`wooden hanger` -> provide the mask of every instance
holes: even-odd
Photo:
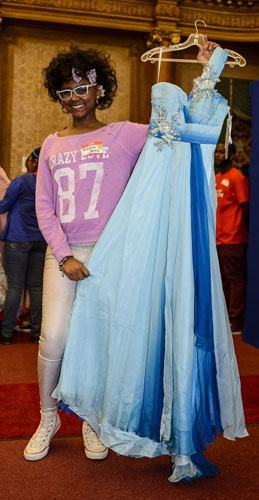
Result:
[[[206,23],[200,19],[195,21],[195,28],[196,32],[190,34],[187,40],[181,43],[177,44],[171,45],[167,47],[162,46],[153,48],[146,52],[141,56],[141,61],[154,63],[159,60],[159,66],[161,63],[161,61],[173,62],[200,63],[195,59],[166,58],[162,57],[163,53],[175,51],[184,50],[194,45],[204,45],[204,35],[199,33],[197,25],[199,21],[207,27]],[[227,49],[229,53],[229,57],[233,59],[225,63],[228,64],[232,67],[236,65],[243,67],[247,64],[245,58],[238,53],[234,51]],[[157,57],[153,57],[157,55],[156,54],[160,55]]]

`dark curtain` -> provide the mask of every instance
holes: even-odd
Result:
[[[228,101],[232,112],[237,116],[242,119],[247,120],[251,120],[251,116],[252,112],[251,108],[250,85],[251,82],[247,80],[224,78],[222,78],[220,82],[216,84],[216,88],[222,96],[224,96]]]
[[[217,83],[216,88],[222,96],[224,96],[228,101],[232,117],[232,129],[231,133],[232,141],[236,147],[236,154],[233,159],[235,167],[240,169],[243,174],[248,177],[248,170],[250,161],[251,147],[251,114],[252,116],[250,89],[250,81],[230,78],[222,78],[220,82]],[[225,119],[218,142],[224,144],[226,131],[226,121]]]
[[[255,81],[250,84],[250,92],[252,104],[252,145],[250,166],[249,170],[250,184],[250,209],[249,232],[248,250],[247,259],[248,266],[247,289],[247,298],[246,315],[243,336],[244,341],[256,347],[259,347],[259,81]]]

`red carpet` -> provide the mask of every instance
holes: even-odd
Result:
[[[29,384],[9,384],[0,386],[1,417],[0,424],[0,439],[15,438],[27,438],[31,436],[38,426],[40,415],[39,395],[38,384],[34,383]],[[79,420],[75,415],[69,416],[62,411],[61,415],[62,421],[61,429],[58,431],[57,435],[67,436],[80,435],[82,423]]]
[[[117,455],[111,451],[104,461],[88,460],[85,456],[81,437],[67,438],[54,438],[51,444],[50,451],[47,457],[37,462],[29,462],[23,459],[23,451],[25,444],[25,440],[11,440],[1,441],[0,453],[1,477],[0,500],[156,500],[258,500],[259,485],[258,458],[259,426],[249,426],[250,437],[233,442],[219,437],[213,445],[208,447],[206,454],[208,460],[218,465],[220,471],[217,476],[187,483],[182,483],[171,484],[167,479],[171,472],[171,462],[168,456],[159,457],[152,459],[134,459]]]
[[[8,384],[0,386],[1,415],[0,428],[0,439],[19,438],[26,438],[31,436],[36,429],[39,421],[39,402],[38,385],[34,383],[29,384]],[[245,412],[246,424],[259,424],[259,376],[241,376],[242,393]],[[57,435],[68,436],[81,435],[81,423],[75,415],[67,416],[63,411],[61,415],[62,421],[62,425]]]
[[[241,382],[243,405],[244,405],[245,419],[247,424],[259,424],[259,376],[241,376]]]

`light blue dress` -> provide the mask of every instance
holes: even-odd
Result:
[[[158,83],[152,87],[152,112],[148,138],[128,185],[106,228],[87,262],[91,277],[79,283],[58,386],[53,395],[90,424],[98,433],[102,442],[120,454],[138,457],[168,454],[173,456],[174,466],[171,481],[207,475],[199,455],[219,432],[229,439],[246,436],[239,377],[222,289],[215,242],[215,216],[214,151],[228,107],[226,101],[213,89],[227,58],[227,52],[217,48],[200,78],[196,80],[196,88],[189,99],[179,87],[169,83]]]

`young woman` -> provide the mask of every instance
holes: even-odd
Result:
[[[38,360],[38,368],[41,408],[41,423],[25,449],[24,455],[27,460],[39,460],[48,454],[50,440],[61,425],[57,412],[57,402],[51,395],[58,382],[69,323],[71,307],[75,298],[77,282],[87,277],[89,273],[84,264],[110,217],[122,194],[147,137],[148,126],[127,122],[113,123],[106,125],[96,118],[96,109],[106,109],[111,105],[117,89],[116,75],[108,54],[102,51],[90,50],[84,51],[74,47],[68,52],[60,54],[51,61],[48,67],[44,70],[45,84],[51,98],[60,104],[64,112],[71,114],[72,122],[70,127],[47,137],[43,144],[40,157],[37,184],[37,216],[41,230],[49,246],[46,255],[44,275],[43,308],[43,317]],[[86,421],[83,425],[83,435],[86,457],[93,459],[104,459],[107,454],[107,448],[102,445]]]
[[[197,250],[197,259],[204,254],[204,246],[192,242],[190,210],[190,174],[198,169],[200,190],[194,198],[203,204],[208,196],[203,169],[209,166],[227,108],[226,102],[213,89],[227,56],[221,52],[216,57],[216,72],[209,66],[198,83],[188,106],[186,95],[174,85],[163,83],[153,86],[153,108],[149,131],[149,140],[116,210],[98,244],[93,248],[118,202],[147,137],[147,127],[126,122],[104,126],[95,118],[96,98],[99,106],[109,105],[115,90],[114,73],[106,57],[93,51],[82,52],[74,48],[70,53],[56,57],[45,71],[46,84],[53,99],[60,100],[65,110],[73,115],[72,127],[47,138],[42,148],[37,189],[37,211],[41,229],[50,247],[47,253],[44,280],[43,319],[39,356],[39,377],[42,419],[39,427],[24,451],[26,460],[42,459],[48,452],[50,440],[61,425],[56,410],[57,401],[52,394],[59,379],[61,363],[66,342],[71,309],[79,280],[79,292],[73,308],[72,323],[57,397],[61,397],[83,416],[83,438],[87,457],[97,459],[106,457],[108,445],[120,453],[136,456],[154,456],[161,453],[173,454],[175,465],[172,481],[205,475],[204,468],[212,475],[216,469],[207,465],[200,468],[196,464],[203,458],[194,456],[196,449],[203,449],[223,427],[226,436],[245,435],[235,361],[229,362],[233,355],[222,311],[212,321],[223,321],[223,326],[215,324],[216,339],[214,352],[211,324],[211,298],[207,288],[208,268],[204,268],[202,289],[205,293],[202,312],[208,311],[194,330],[194,291],[192,254]],[[227,394],[225,380],[233,377],[233,386],[238,394],[234,413],[242,424],[238,429],[226,428],[233,415],[229,405],[219,410],[218,385],[222,403],[229,394],[231,402],[233,393]],[[204,62],[209,60],[215,46],[208,45],[200,49],[199,58]],[[193,219],[206,231],[204,204]],[[213,245],[206,238],[206,258]],[[84,264],[93,249],[89,262],[91,277]],[[215,357],[221,371],[216,382]],[[194,238],[204,235],[194,228]],[[221,356],[224,350],[229,352],[222,363]],[[209,382],[205,388],[201,383],[208,378]],[[216,265],[212,255],[213,273]],[[205,433],[200,425],[201,421],[205,426]],[[217,278],[213,290],[218,287]]]

